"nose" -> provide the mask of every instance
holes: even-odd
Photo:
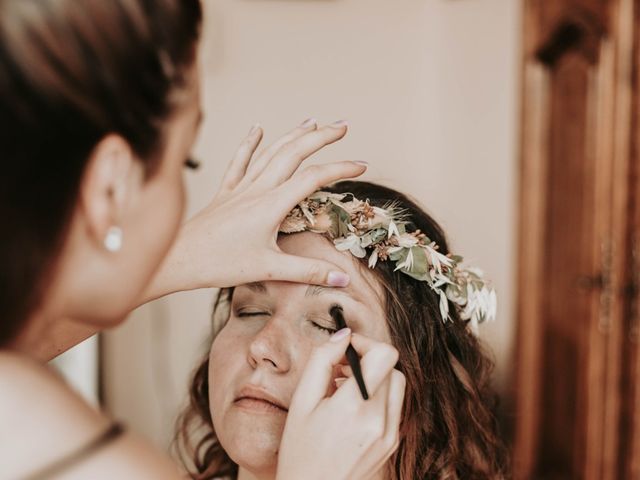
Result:
[[[260,368],[264,368],[274,373],[285,373],[289,371],[291,367],[291,361],[290,350],[288,346],[288,337],[285,322],[273,316],[255,335],[250,342],[248,352],[248,363],[255,369]]]

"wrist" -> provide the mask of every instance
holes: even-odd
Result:
[[[147,287],[143,293],[140,304],[180,291],[192,290],[205,286],[198,282],[197,268],[192,268],[186,256],[183,234],[184,226],[180,231],[168,253],[151,279]]]

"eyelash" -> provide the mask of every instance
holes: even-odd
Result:
[[[235,314],[238,318],[255,317],[270,315],[268,312],[239,312]],[[337,330],[332,328],[324,327],[315,322],[310,320],[310,323],[316,328],[321,331],[331,334],[335,333]]]
[[[265,316],[270,314],[267,312],[239,312],[235,315],[240,318],[248,317]]]
[[[185,168],[191,169],[192,170],[196,170],[200,167],[201,163],[201,162],[197,160],[192,157],[188,157],[185,161],[184,164]]]
[[[335,333],[338,330],[332,328],[324,327],[320,325],[315,322],[311,321],[312,325],[318,329],[327,333],[331,335]]]

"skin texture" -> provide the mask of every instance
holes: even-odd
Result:
[[[275,477],[279,449],[288,412],[258,404],[236,400],[241,388],[247,385],[254,385],[274,396],[284,407],[288,408],[313,349],[325,343],[336,328],[328,312],[332,304],[339,303],[344,308],[346,321],[353,332],[380,342],[391,343],[381,302],[382,292],[375,279],[346,253],[337,251],[329,241],[317,234],[302,233],[283,237],[277,242],[284,252],[297,255],[328,260],[347,272],[352,280],[349,287],[340,290],[317,287],[299,283],[267,282],[236,287],[232,301],[230,318],[213,342],[210,353],[209,385],[211,411],[215,429],[223,448],[240,467],[239,479],[266,479]],[[343,367],[336,367],[333,377],[344,377]],[[330,383],[327,394],[332,395],[336,389],[335,382]]]

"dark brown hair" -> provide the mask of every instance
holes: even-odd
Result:
[[[426,284],[394,270],[393,262],[379,262],[372,271],[382,285],[385,293],[384,304],[392,342],[399,352],[398,368],[406,375],[407,383],[399,448],[389,461],[388,476],[394,480],[437,479],[502,479],[506,470],[506,451],[500,438],[494,412],[496,397],[490,386],[491,364],[478,340],[450,305],[452,321],[443,322],[440,315],[438,297]],[[194,464],[192,479],[207,479],[228,476],[235,478],[238,468],[222,449],[213,429],[208,400],[208,358],[195,371],[190,393],[190,405],[179,420],[179,427],[176,438],[179,449],[188,464]],[[361,199],[368,199],[372,205],[383,206],[393,201],[405,210],[411,223],[407,230],[420,230],[439,245],[440,252],[448,254],[446,238],[438,224],[415,203],[399,192],[379,185],[358,181],[339,182],[328,190],[338,193],[351,193]],[[220,293],[213,314],[233,294],[228,290]],[[364,269],[367,259],[361,259]]]
[[[172,92],[185,83],[185,72],[193,63],[201,20],[201,7],[198,0],[0,0],[0,159],[3,171],[0,177],[0,216],[3,231],[0,246],[0,346],[11,340],[40,302],[65,237],[83,173],[92,150],[106,134],[115,133],[126,139],[143,163],[148,178],[154,173],[162,146],[164,122],[173,111]]]

